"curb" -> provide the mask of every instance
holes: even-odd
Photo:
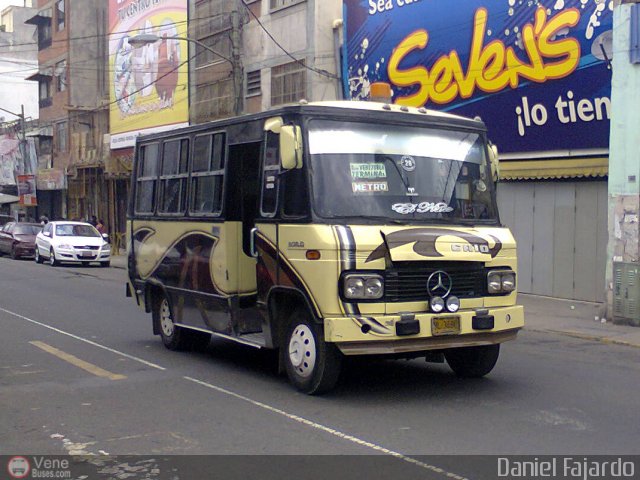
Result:
[[[640,344],[612,338],[586,334],[580,332],[560,330],[528,328],[526,326],[524,330],[540,333],[550,333],[563,335],[584,340],[594,341],[606,344],[618,345],[636,348],[640,348]]]

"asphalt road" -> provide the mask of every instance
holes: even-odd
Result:
[[[151,331],[151,318],[124,296],[125,271],[112,268],[53,267],[1,257],[0,266],[0,455],[33,454],[253,455],[377,455],[390,457],[395,462],[444,479],[422,455],[553,455],[638,454],[640,433],[638,389],[640,382],[640,349],[525,331],[515,341],[504,345],[497,368],[487,378],[469,381],[456,378],[446,365],[427,364],[423,361],[353,361],[348,363],[336,391],[317,398],[297,393],[277,371],[274,354],[215,339],[205,352],[168,352]],[[444,458],[439,466],[446,471],[464,470],[464,465],[447,466]]]

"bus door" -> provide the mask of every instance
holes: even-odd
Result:
[[[261,142],[242,144],[229,146],[229,166],[227,182],[227,223],[229,229],[235,229],[236,246],[232,254],[232,245],[229,245],[229,268],[236,270],[231,272],[231,277],[237,278],[237,288],[231,303],[231,313],[234,335],[239,336],[256,334],[262,332],[262,324],[261,317],[256,307],[256,259],[251,253],[251,232],[254,227],[259,208],[260,182],[260,164]]]
[[[279,153],[279,134],[267,130],[263,141],[261,169],[259,177],[260,200],[254,227],[251,233],[251,253],[257,260],[255,271],[256,278],[257,306],[263,313],[263,317],[267,318],[266,304],[268,293],[273,286],[278,284],[278,225],[276,220],[277,212],[280,180]]]

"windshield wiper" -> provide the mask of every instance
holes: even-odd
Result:
[[[406,196],[414,196],[414,193],[410,193],[412,189],[410,185],[409,179],[403,176],[399,166],[397,164],[392,158],[386,155],[380,154],[375,154],[375,160],[381,159],[384,163],[391,162],[406,189]]]

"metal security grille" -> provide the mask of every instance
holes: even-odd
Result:
[[[393,268],[385,269],[385,301],[392,302],[426,301],[429,297],[427,290],[427,284],[430,274],[440,270],[445,272],[452,278],[452,289],[451,294],[461,298],[471,298],[483,296],[486,290],[486,270],[481,262],[395,262]]]
[[[607,260],[608,228],[608,203],[607,179],[590,181],[522,182],[500,182],[497,187],[498,201],[501,222],[512,231],[517,243],[518,263],[518,292],[563,298],[599,302],[605,301],[605,278]]]

